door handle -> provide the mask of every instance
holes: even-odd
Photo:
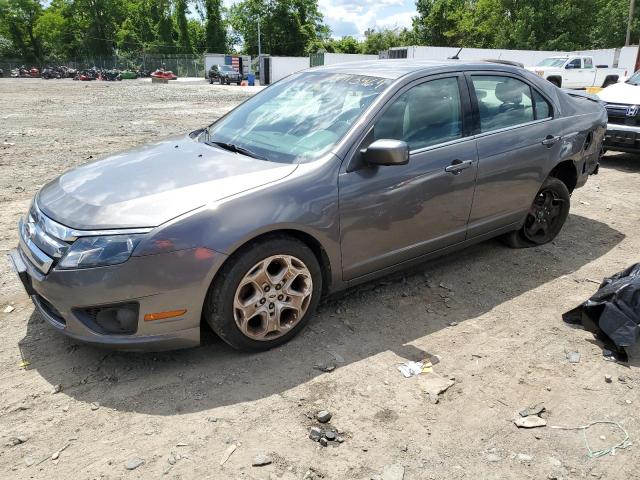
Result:
[[[549,147],[553,145],[558,142],[561,138],[560,136],[556,136],[548,135],[542,142],[542,144]]]
[[[451,165],[445,167],[445,171],[449,173],[453,173],[455,175],[459,174],[463,170],[469,168],[473,165],[473,160],[469,160],[463,161],[457,159],[452,161]]]

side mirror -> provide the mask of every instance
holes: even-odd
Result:
[[[381,139],[373,142],[365,149],[361,152],[366,163],[372,165],[383,165],[387,166],[398,165],[406,165],[409,161],[409,147],[407,143],[399,140],[385,139]]]

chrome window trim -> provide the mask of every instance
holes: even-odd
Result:
[[[537,124],[548,121],[553,120],[553,117],[547,117],[547,118],[535,120],[528,122],[512,126],[506,127],[499,129],[493,130],[486,132],[481,132],[473,136],[473,138],[480,138],[491,135],[505,132],[513,130],[520,128]]]
[[[149,232],[154,228],[150,227],[120,229],[86,230],[73,229],[51,219],[41,212],[37,205],[37,202],[33,202],[32,209],[42,222],[46,233],[66,242],[72,242],[81,237],[115,235],[138,234],[144,234]]]

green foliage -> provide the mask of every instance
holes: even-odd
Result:
[[[417,43],[436,46],[460,46],[464,47],[557,50],[571,50],[621,47],[625,41],[629,0],[416,0],[418,15],[414,19],[413,25]],[[635,20],[632,37],[637,42],[640,31]]]
[[[263,54],[301,56],[316,52],[357,53],[376,54],[391,47],[421,44],[425,45],[523,49],[570,50],[619,47],[625,42],[629,0],[415,0],[417,13],[411,29],[367,29],[361,41],[351,36],[333,39],[318,7],[318,0],[240,0],[225,10],[221,0],[0,0],[0,57],[22,57],[28,63],[112,55],[131,56],[142,53],[200,54],[206,52],[227,53],[239,48],[245,53],[256,55],[258,51],[257,25],[260,20]],[[632,31],[632,43],[640,41],[640,24],[636,15]]]
[[[39,2],[35,0],[0,0],[0,35],[12,43],[12,49],[19,53],[24,58],[28,60],[36,60],[42,56],[42,39],[36,35],[36,26],[39,19],[42,15],[43,9]]]
[[[262,53],[277,55],[302,56],[317,50],[322,41],[329,38],[329,29],[323,23],[323,18],[318,8],[317,0],[243,0],[231,7],[229,14],[229,21],[232,29],[240,35],[244,41],[244,52],[256,56],[258,52],[258,38],[257,29],[259,20],[261,29]]]
[[[182,51],[181,53],[192,53],[192,48],[187,18],[188,8],[188,4],[187,0],[175,0],[175,22],[177,27],[178,37],[177,43]]]
[[[226,31],[221,14],[221,4],[220,0],[205,0],[206,23],[205,28],[206,50],[212,53],[225,53],[226,49]]]

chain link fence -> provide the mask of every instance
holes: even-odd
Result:
[[[50,59],[40,62],[31,62],[17,58],[0,58],[0,67],[4,72],[4,77],[9,77],[12,69],[20,68],[23,64],[27,68],[35,67],[41,69],[47,66],[55,66],[62,65],[77,69],[83,69],[95,67],[99,69],[108,69],[153,71],[159,68],[170,70],[180,77],[205,77],[204,55],[170,54],[139,54],[137,55],[117,55],[105,57],[80,57],[65,59]]]

